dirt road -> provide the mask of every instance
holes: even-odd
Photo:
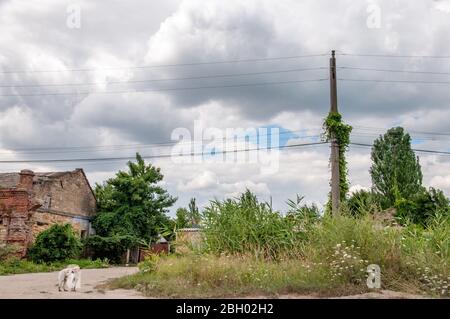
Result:
[[[81,289],[76,292],[58,292],[57,285],[57,272],[45,273],[36,273],[4,276],[0,276],[0,299],[84,299],[141,299],[145,297],[135,290],[118,289],[114,290],[99,290],[94,288],[109,279],[125,276],[139,271],[136,267],[112,267],[103,269],[82,269],[82,282]],[[385,298],[389,299],[406,298],[423,298],[423,296],[413,295],[385,290],[375,293],[371,293],[349,296],[337,297],[340,299],[372,299]],[[318,297],[311,295],[301,295],[292,294],[288,295],[281,295],[277,298],[286,299],[309,299]],[[266,298],[266,296],[250,296],[247,298]]]
[[[74,292],[59,292],[57,286],[57,272],[43,273],[35,273],[5,276],[0,276],[0,298],[5,299],[28,299],[32,298],[57,299],[89,299],[93,298],[100,299],[108,299],[112,298],[127,299],[145,298],[139,292],[132,290],[119,289],[113,290],[100,291],[94,288],[109,279],[120,277],[134,273],[139,270],[134,267],[113,267],[101,269],[82,269],[82,283],[80,291]]]

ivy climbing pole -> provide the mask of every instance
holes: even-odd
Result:
[[[330,158],[331,170],[331,183],[330,181],[331,190],[328,203],[327,204],[327,211],[331,211],[333,215],[338,215],[341,200],[346,198],[349,187],[347,179],[348,170],[345,158],[345,153],[348,147],[350,140],[349,138],[352,127],[343,123],[342,118],[338,111],[337,96],[336,60],[335,56],[335,52],[333,49],[330,61],[330,111],[324,122],[325,137],[326,141],[331,143],[331,154]]]

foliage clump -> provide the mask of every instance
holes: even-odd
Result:
[[[352,130],[351,126],[346,124],[342,121],[342,117],[340,113],[336,112],[330,112],[328,116],[325,120],[323,125],[324,129],[324,137],[327,142],[331,142],[334,137],[339,147],[339,181],[340,195],[341,201],[345,200],[349,191],[348,172],[347,162],[345,156],[345,152],[347,151],[350,141],[350,134]],[[329,210],[331,207],[331,199],[329,199],[327,206]]]
[[[116,235],[104,237],[98,235],[94,235],[87,238],[84,243],[87,252],[95,259],[106,259],[114,263],[121,263],[125,252],[130,247],[136,245],[137,241],[136,237],[128,235]]]
[[[62,261],[70,258],[74,258],[78,257],[82,249],[82,244],[80,238],[74,232],[72,225],[68,224],[61,225],[59,224],[55,224],[46,230],[38,234],[34,244],[28,251],[28,257],[33,261],[39,263],[45,263],[49,262]]]

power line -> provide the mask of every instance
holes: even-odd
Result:
[[[392,58],[421,58],[440,59],[450,59],[450,55],[405,55],[385,54],[360,54],[352,53],[338,52],[335,54],[342,56],[364,57],[371,57]]]
[[[412,138],[417,140],[436,141],[448,141],[450,140],[448,137],[442,136],[427,136],[411,135]],[[351,136],[358,136],[371,138],[375,138],[381,135],[383,135],[383,133],[377,133],[363,132],[361,133],[357,132],[353,132],[352,131]]]
[[[367,82],[388,83],[409,83],[430,84],[450,84],[450,81],[434,81],[414,80],[388,80],[368,79],[356,79],[342,78],[337,79],[342,81],[357,82]]]
[[[326,67],[316,67],[312,68],[303,68],[282,70],[266,71],[259,72],[241,73],[230,74],[208,75],[196,76],[173,78],[150,79],[142,80],[133,80],[111,81],[90,82],[82,83],[67,83],[45,84],[27,84],[23,85],[7,84],[1,84],[0,87],[14,87],[18,88],[33,87],[48,87],[71,86],[87,86],[103,84],[116,84],[139,83],[157,82],[166,81],[171,81],[192,80],[201,79],[218,78],[231,77],[248,76],[270,74],[298,72],[328,69]]]
[[[450,136],[450,132],[439,132],[421,131],[405,129],[408,133],[409,132],[422,134],[437,135],[441,135]],[[374,130],[386,130],[390,128],[384,127],[379,127],[361,126],[352,126],[355,128],[367,129]]]
[[[354,70],[373,71],[380,72],[401,73],[422,74],[445,75],[450,75],[450,72],[445,72],[425,71],[404,70],[394,69],[382,69],[372,68],[352,67],[343,66],[341,67],[337,67],[338,69],[349,70]]]
[[[11,152],[23,154],[36,154],[59,153],[69,153],[73,152],[78,153],[88,152],[121,150],[147,148],[157,148],[170,147],[176,145],[189,145],[194,146],[198,143],[208,143],[212,140],[200,139],[202,140],[185,141],[187,142],[179,141],[173,141],[159,142],[147,144],[130,144],[108,145],[77,146],[62,147],[35,148],[31,148],[9,149]],[[310,135],[306,136],[296,136],[291,139],[298,139],[317,138],[321,135]],[[302,130],[298,130],[296,131],[287,131],[278,133],[278,135],[292,134],[294,135]],[[231,142],[236,142],[236,140],[227,139],[227,136],[219,140],[226,143]],[[275,134],[258,134],[254,137],[258,138],[271,136]],[[0,154],[9,154],[6,152],[1,152]]]
[[[25,96],[63,96],[72,95],[95,94],[113,94],[136,93],[158,92],[163,91],[180,91],[193,90],[206,89],[227,88],[250,87],[254,86],[275,85],[291,84],[298,83],[315,82],[319,82],[329,80],[325,78],[320,79],[299,80],[285,81],[266,82],[256,83],[247,83],[231,85],[221,85],[209,86],[189,87],[168,88],[154,89],[131,90],[111,91],[95,91],[73,92],[50,93],[16,94],[1,94],[0,97]]]
[[[276,149],[280,149],[302,147],[313,146],[317,145],[328,144],[327,142],[313,142],[315,143],[293,144],[274,147],[244,149],[232,150],[227,150],[216,152],[201,152],[185,154],[173,154],[151,155],[142,156],[142,158],[147,159],[153,159],[175,157],[186,157],[210,155],[221,155],[231,153],[236,153],[254,151],[259,151]],[[93,162],[110,161],[133,160],[135,159],[134,155],[133,157],[116,157],[94,158],[63,159],[47,159],[25,160],[0,160],[0,163],[18,164],[19,163],[45,163],[68,162]]]
[[[174,67],[193,66],[202,65],[225,64],[234,63],[257,62],[270,61],[283,60],[298,59],[315,57],[326,56],[328,53],[323,53],[319,54],[299,55],[290,56],[274,57],[261,58],[228,60],[216,61],[200,62],[186,63],[166,64],[154,65],[132,66],[113,67],[99,68],[74,68],[54,70],[12,70],[0,71],[0,73],[6,74],[11,73],[43,73],[66,72],[83,72],[103,70],[112,70],[135,69],[144,69],[153,68]]]
[[[412,149],[413,151],[418,152],[428,153],[444,155],[450,155],[450,152],[444,151],[429,150],[419,149]],[[359,143],[352,142],[348,144],[352,145],[366,147],[373,147],[373,144]]]

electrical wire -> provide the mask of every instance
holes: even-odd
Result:
[[[167,147],[189,145],[194,146],[199,143],[210,143],[212,140],[200,139],[202,140],[185,141],[187,142],[179,141],[174,141],[160,142],[148,144],[131,144],[109,145],[76,146],[40,148],[29,148],[9,149],[10,152],[22,154],[37,154],[60,153],[80,153],[104,151],[114,151],[140,149],[144,148],[147,149],[159,149]],[[295,136],[291,138],[293,139],[319,138],[321,135],[309,135],[307,136]],[[289,131],[281,132],[277,134],[283,136],[286,134],[295,134],[303,131],[299,130],[296,131]],[[255,138],[267,137],[276,134],[257,134]],[[231,140],[226,137],[219,140],[226,143],[229,142],[236,142],[236,140]],[[9,154],[9,152],[0,152],[0,154]]]
[[[158,92],[165,91],[181,91],[196,90],[205,89],[228,88],[251,87],[255,86],[276,85],[292,84],[297,83],[315,82],[319,82],[329,80],[326,78],[322,78],[320,79],[297,80],[287,81],[261,82],[262,83],[247,83],[231,85],[221,85],[209,86],[189,87],[168,88],[154,89],[131,90],[111,91],[87,91],[77,92],[43,93],[21,94],[0,94],[0,97],[25,96],[31,97],[34,96],[65,96],[69,95],[100,94],[113,94],[136,93]]]
[[[166,81],[175,81],[188,80],[207,79],[214,78],[235,77],[246,76],[261,75],[270,74],[287,73],[329,69],[326,67],[316,67],[312,68],[303,68],[282,70],[266,71],[259,72],[241,73],[230,74],[208,75],[173,78],[150,79],[142,80],[134,80],[112,81],[91,82],[81,83],[67,83],[45,84],[27,84],[23,85],[7,84],[0,84],[0,87],[6,88],[7,87],[23,88],[28,87],[48,87],[71,86],[88,86],[105,84],[112,85],[118,84],[139,83],[159,82]]]
[[[384,54],[359,54],[353,53],[339,52],[340,51],[336,52],[336,55],[344,56],[363,57],[371,57],[392,58],[420,58],[439,59],[450,59],[450,55],[404,55]]]
[[[388,80],[368,79],[355,79],[343,78],[339,78],[337,79],[341,81],[358,82],[367,82],[388,83],[408,83],[429,84],[450,84],[450,81],[433,81],[413,80]]]
[[[248,149],[227,150],[215,152],[201,152],[185,154],[172,154],[150,155],[145,155],[141,157],[144,159],[156,159],[161,158],[184,157],[188,157],[210,155],[214,156],[217,155],[232,153],[236,153],[252,151],[274,150],[290,148],[313,146],[317,145],[328,144],[327,142],[313,142],[315,143],[293,144],[285,145],[281,146],[261,148],[259,147]],[[19,163],[44,163],[67,162],[92,162],[113,161],[134,160],[135,156],[131,157],[115,157],[93,158],[64,159],[45,159],[23,160],[0,160],[0,163],[18,164]]]
[[[234,63],[257,62],[298,59],[316,57],[325,56],[329,53],[322,53],[320,54],[298,55],[290,56],[261,58],[228,60],[218,61],[197,62],[187,63],[166,64],[154,65],[130,66],[113,67],[99,68],[72,68],[61,70],[47,70],[8,70],[0,71],[0,73],[6,74],[11,73],[44,73],[67,72],[85,72],[103,70],[112,70],[135,69],[162,68],[167,67],[176,67],[193,66],[204,65],[225,64]]]
[[[446,151],[427,150],[421,149],[413,149],[415,148],[411,149],[416,152],[428,153],[444,155],[450,155],[450,152]],[[373,147],[373,144],[359,143],[352,142],[348,144],[351,145],[366,147]]]
[[[337,67],[337,69],[348,70],[353,70],[374,71],[379,72],[400,73],[421,74],[444,75],[450,75],[450,72],[445,72],[425,71],[404,70],[394,69],[387,69],[367,68],[358,67],[340,66],[342,67]]]

